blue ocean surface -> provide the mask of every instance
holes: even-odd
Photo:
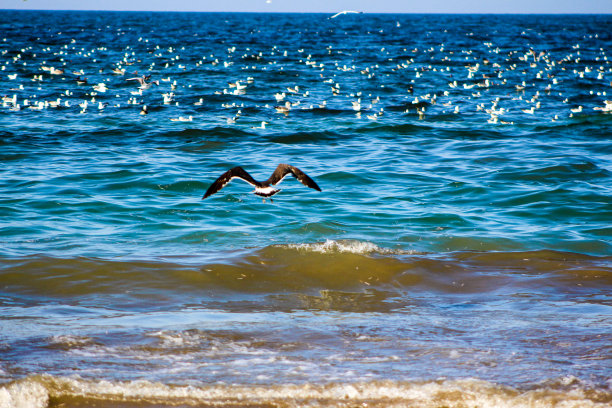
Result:
[[[357,407],[608,407],[612,401],[612,15],[469,15],[313,14],[0,11],[0,407],[154,407],[160,406]],[[265,181],[280,163],[292,164],[312,178],[323,191],[308,188],[289,174],[272,200],[253,195],[254,187],[236,178],[205,200],[207,188],[226,171],[239,165],[256,180]]]

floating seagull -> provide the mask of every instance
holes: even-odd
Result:
[[[206,198],[222,189],[226,185],[234,178],[239,178],[255,187],[254,194],[263,197],[263,203],[267,197],[272,202],[272,197],[282,190],[271,187],[271,185],[279,184],[286,176],[290,174],[297,178],[301,183],[310,188],[321,191],[316,182],[298,168],[287,164],[279,164],[271,176],[265,181],[261,182],[257,181],[247,172],[240,166],[235,167],[222,174],[208,189],[202,199]]]
[[[535,110],[535,108],[533,105],[531,108],[527,109],[522,109],[521,108],[522,112],[529,114],[534,114]]]
[[[93,86],[93,88],[96,92],[105,93],[108,89],[105,83],[98,83],[98,84]]]
[[[578,106],[578,108],[573,108],[569,110],[574,113],[578,113],[582,112],[583,108],[582,106]]]
[[[174,96],[176,95],[172,92],[168,93],[166,93],[162,94],[163,99],[165,104],[167,105],[174,101]]]
[[[604,107],[600,107],[598,106],[593,108],[594,110],[606,112],[612,112],[612,101],[607,100],[605,101],[604,102],[605,106]]]
[[[364,12],[348,10],[344,10],[344,11],[339,12],[330,17],[330,19],[336,18],[337,17],[341,15],[348,14],[361,14]]]
[[[179,118],[171,118],[170,120],[174,122],[191,122],[193,121],[193,117],[191,115],[187,117],[180,116]]]
[[[253,126],[250,128],[255,129],[266,129],[266,124],[268,124],[268,122],[264,121],[262,121],[260,125],[261,126]]]
[[[275,109],[277,113],[282,113],[286,115],[290,112],[291,108],[291,103],[288,101],[286,101],[285,105],[277,106],[276,105]]]

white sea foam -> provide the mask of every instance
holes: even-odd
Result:
[[[285,407],[345,407],[365,403],[371,407],[395,407],[406,406],[427,408],[440,406],[514,408],[528,407],[533,408],[599,408],[608,407],[612,397],[608,391],[600,391],[597,401],[590,400],[583,388],[575,387],[568,391],[546,387],[525,391],[518,390],[475,379],[444,381],[403,383],[391,382],[375,382],[348,384],[339,383],[323,385],[290,385],[246,386],[172,386],[146,381],[113,382],[104,380],[96,381],[43,375],[31,377],[0,387],[0,408],[32,408],[45,407],[50,398],[74,397],[95,399],[99,403],[105,402],[110,406],[116,401],[161,404],[233,406],[246,402],[250,405],[273,405],[281,401]]]
[[[328,239],[324,242],[314,243],[292,244],[286,246],[290,248],[314,252],[323,253],[342,253],[365,254],[379,253],[380,254],[391,254],[406,253],[406,251],[393,250],[381,247],[370,242],[355,240],[332,240]]]
[[[48,390],[43,383],[36,378],[31,378],[24,381],[19,381],[6,385],[0,387],[0,408],[43,408],[48,406],[49,398]]]
[[[92,345],[94,343],[92,338],[84,336],[66,335],[56,335],[50,338],[49,343],[52,345],[70,349]]]

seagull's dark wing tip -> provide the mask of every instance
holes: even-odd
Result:
[[[235,168],[227,171],[220,176],[211,184],[202,198],[202,200],[208,197],[222,189],[231,179],[232,173],[235,169]]]
[[[305,174],[303,174],[303,177],[300,177],[299,180],[300,181],[305,185],[320,192],[322,191],[321,189],[315,181]]]
[[[280,164],[275,172],[276,180],[274,184],[282,179],[285,175],[290,173],[300,181],[304,185],[315,190],[322,191],[318,185],[315,181],[302,171],[298,168],[294,166],[286,164]]]
[[[221,182],[221,179],[217,179],[208,189],[202,198],[202,200],[203,200],[215,193],[219,191],[226,184]]]
[[[248,183],[254,186],[258,186],[261,184],[254,180],[241,166],[237,166],[229,170],[224,173],[212,183],[204,195],[202,200],[217,192],[227,185],[233,178],[239,178]]]

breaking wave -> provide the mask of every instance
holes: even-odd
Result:
[[[593,388],[572,376],[524,390],[516,389],[476,379],[444,380],[429,382],[379,382],[251,386],[229,385],[170,385],[146,381],[113,382],[104,380],[100,381],[45,375],[26,377],[0,387],[0,408],[29,408],[62,407],[66,408],[87,406],[108,407],[124,406],[130,407],[171,406],[242,407],[264,406],[285,407],[353,407],[359,405],[371,407],[403,407],[428,408],[447,406],[459,407],[532,408],[571,408],[608,407],[612,399],[611,391]]]

